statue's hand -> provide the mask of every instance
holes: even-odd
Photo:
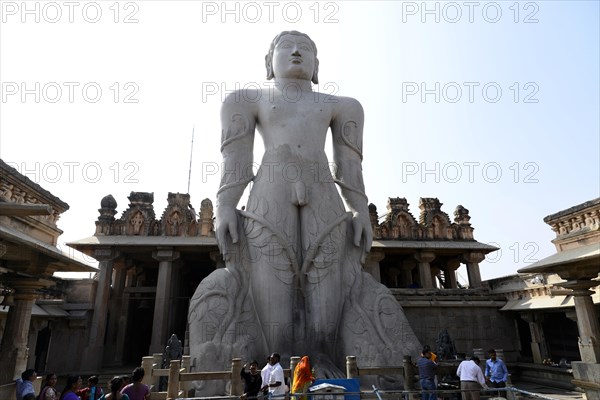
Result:
[[[237,243],[239,238],[238,234],[237,217],[235,208],[226,206],[217,206],[215,232],[218,244],[222,254],[227,258],[228,248],[227,234],[230,234],[232,244]]]
[[[366,254],[370,251],[372,245],[373,235],[370,220],[368,213],[363,213],[355,212],[352,221],[354,236],[354,245],[359,248],[361,244],[361,238],[365,239],[363,240],[363,257],[361,257],[361,262],[364,263],[364,259],[366,258]]]

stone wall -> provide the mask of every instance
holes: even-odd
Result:
[[[61,319],[51,322],[51,327],[52,337],[48,353],[46,368],[47,371],[56,371],[60,373],[81,373],[81,362],[87,341],[87,331],[85,325],[71,322],[66,319]],[[102,358],[102,353],[97,356]]]
[[[483,301],[481,307],[474,304],[452,306],[442,305],[437,306],[433,303],[426,307],[421,305],[415,306],[406,302],[402,302],[405,313],[414,332],[423,345],[429,344],[435,353],[437,348],[436,341],[441,331],[446,328],[458,353],[472,354],[474,348],[481,348],[487,353],[488,348],[503,349],[505,361],[510,362],[517,361],[519,350],[519,340],[514,320],[510,314],[498,311],[499,307],[489,307],[489,299],[485,305]],[[418,353],[412,357],[418,357]]]

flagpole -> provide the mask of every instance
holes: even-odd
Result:
[[[190,191],[191,174],[192,168],[192,164],[193,148],[194,138],[195,124],[193,127],[191,142],[190,157],[189,169],[188,176],[188,183],[187,192],[189,195]]]

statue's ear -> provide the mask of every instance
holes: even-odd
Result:
[[[267,80],[270,80],[274,78],[274,75],[272,65],[272,57],[268,56],[270,55],[268,53],[265,57],[265,63],[267,71]]]
[[[315,65],[313,75],[312,77],[312,81],[314,84],[318,84],[318,74],[319,62],[318,58],[315,57]]]

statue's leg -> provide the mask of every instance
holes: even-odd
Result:
[[[320,192],[320,201],[310,202],[301,209],[301,227],[303,264],[301,268],[300,280],[305,308],[306,327],[304,344],[306,352],[312,354],[318,375],[322,377],[342,377],[341,369],[337,365],[341,365],[342,355],[339,350],[338,330],[344,302],[344,286],[342,278],[343,266],[342,261],[346,245],[346,232],[349,215],[345,210],[334,186],[322,184],[311,188]]]
[[[279,352],[282,356],[282,360],[288,360],[292,354],[295,337],[295,329],[292,312],[293,306],[294,282],[296,259],[296,247],[294,243],[297,236],[297,211],[293,205],[284,201],[254,194],[249,199],[246,211],[242,212],[244,219],[244,229],[247,241],[247,258],[243,264],[247,266],[253,303],[258,319],[256,323],[264,335],[265,346],[269,352]],[[255,355],[260,358],[265,355]]]

